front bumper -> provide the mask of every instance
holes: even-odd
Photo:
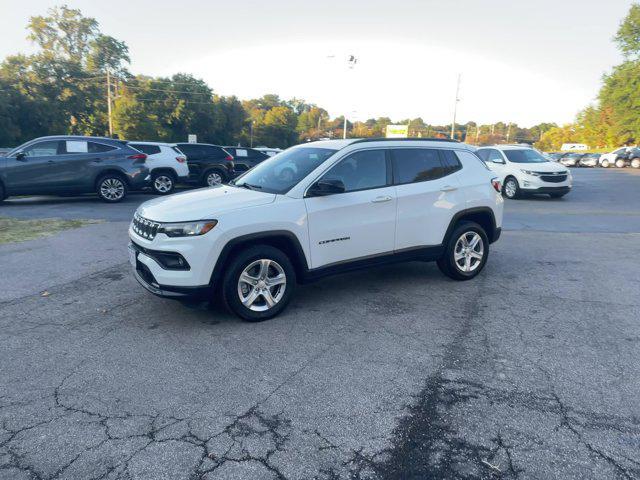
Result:
[[[190,286],[175,286],[163,285],[158,282],[150,269],[144,261],[147,257],[143,251],[134,243],[130,243],[129,248],[135,251],[135,262],[134,275],[137,281],[149,292],[159,297],[177,299],[200,299],[211,298],[212,285]]]

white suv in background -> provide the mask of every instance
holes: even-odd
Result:
[[[488,257],[490,244],[500,237],[503,212],[503,201],[497,179],[467,145],[450,141],[408,140],[351,140],[313,142],[293,147],[259,164],[229,184],[154,199],[139,206],[129,230],[129,251],[136,278],[150,293],[169,298],[201,297],[212,298],[214,290],[219,291],[228,308],[242,318],[252,321],[267,319],[281,312],[289,301],[297,284],[329,275],[367,266],[407,260],[436,261],[441,271],[455,280],[470,280],[483,269]],[[282,165],[296,165],[286,176]]]
[[[127,144],[147,155],[147,165],[151,174],[151,187],[155,193],[162,195],[172,193],[175,188],[176,184],[187,180],[189,175],[189,170],[186,157],[175,144],[152,142],[142,142],[132,141]]]
[[[547,194],[554,198],[561,198],[572,190],[572,176],[569,170],[559,163],[551,161],[536,150],[530,147],[519,145],[496,145],[477,149],[476,153],[499,178],[503,186],[503,194],[510,199],[518,198],[524,194]]]

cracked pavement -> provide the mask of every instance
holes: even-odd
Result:
[[[504,238],[493,246],[486,270],[473,282],[455,283],[441,276],[434,264],[410,263],[344,275],[301,287],[287,312],[274,320],[257,324],[244,323],[215,306],[189,305],[156,298],[143,291],[131,276],[126,261],[126,208],[133,210],[142,197],[134,197],[103,224],[21,244],[0,246],[0,422],[0,479],[407,479],[640,478],[640,201],[640,172],[628,170],[575,170],[576,190],[562,200],[530,199],[506,203]],[[19,200],[0,207],[0,215],[30,216],[62,212],[71,201],[75,217],[96,218],[96,204],[89,200]]]

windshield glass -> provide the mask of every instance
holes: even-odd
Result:
[[[270,158],[257,165],[242,176],[230,184],[271,193],[283,194],[287,192],[337,151],[333,149],[305,147],[298,147],[289,149]]]
[[[519,163],[543,163],[548,161],[540,153],[535,150],[531,149],[522,149],[506,150],[502,150],[510,162]]]

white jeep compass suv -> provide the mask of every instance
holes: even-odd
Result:
[[[437,260],[440,271],[457,280],[471,279],[483,269],[489,253],[489,245],[500,237],[503,209],[500,183],[468,146],[453,141],[385,139],[359,140],[352,139],[307,143],[289,149],[261,163],[231,183],[154,199],[139,206],[130,228],[130,258],[137,280],[150,292],[163,297],[179,298],[192,297],[210,298],[217,290],[228,308],[246,320],[256,321],[274,317],[286,307],[298,283],[361,267],[408,260]]]
[[[547,194],[554,198],[559,198],[567,194],[572,189],[572,175],[566,167],[545,157],[538,151],[528,146],[516,145],[497,145],[477,149],[476,153],[498,177],[503,187],[503,193],[507,198],[512,199],[528,194]]]

